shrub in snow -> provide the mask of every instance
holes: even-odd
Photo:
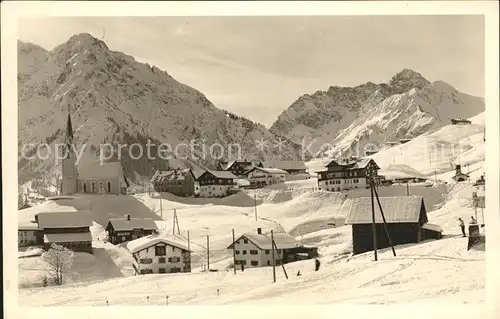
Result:
[[[52,244],[47,252],[43,254],[42,258],[48,265],[49,271],[49,275],[55,285],[62,285],[64,277],[69,271],[71,268],[74,256],[73,252],[65,247],[56,244]]]

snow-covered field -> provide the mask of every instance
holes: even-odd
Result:
[[[92,231],[97,254],[91,256],[78,254],[68,284],[59,287],[23,288],[19,291],[20,304],[26,306],[85,306],[116,305],[165,305],[167,295],[171,305],[234,304],[269,304],[284,303],[307,304],[348,303],[369,304],[386,304],[402,302],[425,302],[482,303],[485,299],[485,264],[484,247],[467,251],[467,238],[461,238],[456,218],[461,217],[467,221],[474,213],[471,196],[474,188],[470,182],[456,184],[450,180],[453,173],[450,166],[443,165],[438,178],[447,182],[445,188],[431,187],[438,195],[430,201],[443,202],[436,206],[427,206],[429,222],[443,226],[444,239],[396,247],[397,256],[393,257],[390,249],[379,250],[379,261],[373,262],[373,252],[351,257],[351,227],[342,225],[346,213],[342,208],[344,194],[314,190],[316,179],[288,182],[283,185],[241,192],[223,199],[179,198],[172,195],[140,194],[129,196],[75,196],[71,198],[53,200],[19,212],[20,222],[29,222],[37,211],[75,209],[92,211],[95,222]],[[103,242],[104,227],[108,218],[130,214],[134,217],[156,217],[166,233],[172,231],[173,208],[177,213],[181,232],[178,236],[185,239],[189,230],[193,258],[193,272],[188,274],[132,276],[130,256],[123,247]],[[270,230],[290,232],[305,244],[317,245],[323,264],[318,272],[314,272],[312,260],[285,264],[289,279],[285,278],[282,268],[277,268],[277,282],[272,284],[272,267],[250,269],[234,274],[228,267],[232,261],[232,252],[226,249],[231,242],[233,228],[237,236],[244,232],[254,232],[258,226],[265,232]],[[382,168],[393,164],[393,155],[397,157],[398,163],[407,165],[425,175],[435,168],[426,159],[428,148],[416,145],[431,138],[453,144],[463,140],[468,134],[458,134],[456,130],[468,130],[482,135],[482,129],[473,126],[447,127],[394,148],[380,152],[374,156]],[[44,269],[38,256],[19,259],[19,278],[25,287],[37,280]],[[468,168],[474,179],[483,173],[484,149],[481,138],[474,147],[461,151],[475,160]],[[200,271],[207,258],[206,241],[207,234],[210,239],[210,268],[219,270],[209,273]],[[308,163],[310,169],[321,165],[319,159]],[[398,155],[404,147],[404,156]],[[302,276],[295,276],[300,269]]]

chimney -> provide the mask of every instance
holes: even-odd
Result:
[[[461,165],[456,165],[456,169],[455,167],[456,171],[456,174],[460,174],[461,172]]]
[[[257,228],[257,234],[260,234],[258,235],[262,234],[262,229],[261,228]]]
[[[130,214],[127,215],[127,220],[130,221]]]

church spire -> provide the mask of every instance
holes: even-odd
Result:
[[[68,115],[66,131],[66,137],[67,141],[72,141],[73,139],[73,132],[71,119],[70,114],[70,108],[68,104]]]

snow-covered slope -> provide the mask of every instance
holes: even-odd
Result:
[[[484,111],[484,100],[460,92],[442,81],[429,82],[421,74],[408,69],[404,70],[392,77],[388,84],[368,83],[354,88],[344,87],[332,87],[326,92],[319,91],[312,95],[304,95],[282,113],[271,128],[273,132],[284,135],[298,142],[304,141],[310,151],[319,156],[335,156],[344,155],[363,156],[366,144],[373,144],[379,147],[385,142],[402,138],[415,137],[423,133],[432,131],[450,123],[450,119],[459,117],[468,118],[476,115]]]
[[[262,151],[256,147],[256,140],[264,139],[270,143],[280,138],[261,125],[218,109],[200,92],[175,80],[168,73],[148,64],[139,63],[131,57],[119,52],[111,51],[105,43],[87,34],[78,34],[49,52],[37,46],[20,42],[18,48],[19,60],[19,106],[19,152],[23,145],[47,143],[52,146],[61,140],[65,131],[68,108],[71,112],[76,144],[79,149],[86,143],[82,164],[95,158],[101,143],[140,144],[146,154],[148,138],[154,144],[167,143],[171,150],[180,145],[178,156],[189,155],[190,147],[184,147],[181,143],[189,144],[193,140],[200,144],[194,146],[194,152],[198,158],[190,161],[202,166],[216,163],[209,151],[212,144],[217,143],[223,146],[222,156],[238,156],[237,149],[227,147],[234,142],[241,146],[241,157],[266,159],[273,158],[293,159],[299,156],[300,146],[289,142],[280,150],[270,146]],[[145,156],[135,161],[132,156],[137,156],[137,150],[130,157],[129,148],[122,149],[121,160],[127,175],[132,180],[151,175],[152,170],[166,164],[157,154],[157,148],[151,147],[152,153],[157,160],[150,160]],[[19,157],[19,175],[21,184],[40,176],[53,180],[59,172],[55,168],[54,151],[53,147],[51,156],[46,160],[29,160]]]
[[[458,217],[466,218],[474,212],[470,204],[471,186],[466,184],[456,184],[447,196],[447,203],[437,211],[429,212],[429,221],[443,226],[445,236],[442,240],[396,246],[397,257],[393,257],[390,249],[379,250],[379,262],[373,262],[373,253],[367,253],[348,258],[352,234],[350,226],[322,229],[315,228],[305,229],[299,238],[304,243],[318,246],[321,256],[322,266],[318,272],[314,272],[312,261],[300,261],[284,265],[290,279],[286,279],[281,268],[277,268],[277,283],[272,284],[272,267],[249,269],[235,274],[225,270],[232,260],[231,252],[225,248],[231,243],[231,229],[235,229],[237,235],[261,226],[266,231],[288,223],[288,229],[326,218],[329,211],[331,216],[342,216],[342,207],[337,204],[333,193],[317,192],[300,187],[281,191],[291,193],[291,199],[277,198],[274,191],[263,189],[259,191],[258,222],[254,221],[253,207],[244,207],[201,204],[182,204],[169,200],[163,200],[165,223],[170,225],[172,214],[165,213],[177,206],[182,238],[190,230],[194,264],[192,273],[160,275],[132,276],[121,269],[122,275],[116,274],[116,266],[108,271],[108,280],[101,279],[105,274],[90,267],[93,282],[78,282],[60,287],[20,289],[20,304],[27,306],[105,306],[107,300],[109,305],[148,305],[147,296],[151,305],[163,305],[168,295],[170,305],[297,303],[301,304],[354,303],[362,304],[371,303],[388,304],[398,302],[443,302],[476,303],[484,301],[484,251],[466,250],[467,238],[460,238],[456,221]],[[200,265],[206,261],[206,235],[210,235],[210,252],[211,268],[219,272],[200,272]],[[140,201],[157,212],[159,199],[145,194],[135,196]],[[123,267],[127,264],[125,254],[119,247],[112,251],[111,258]],[[276,201],[284,205],[282,211],[276,211]],[[89,265],[90,260],[80,258],[80,265]],[[22,268],[22,273],[26,274],[28,269]],[[303,276],[295,275],[299,270]]]

